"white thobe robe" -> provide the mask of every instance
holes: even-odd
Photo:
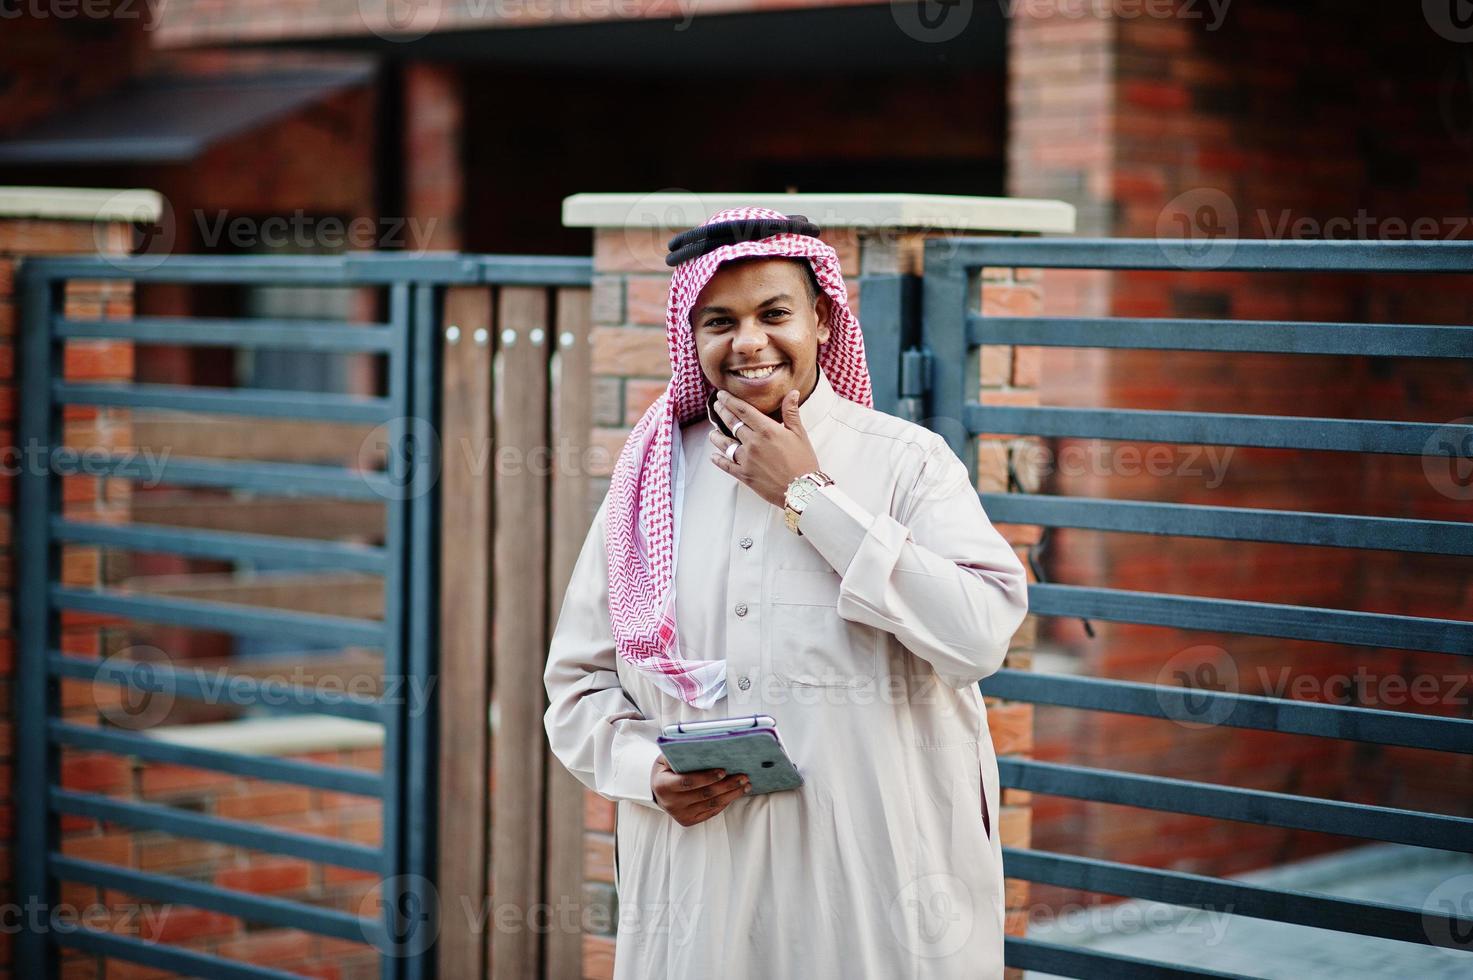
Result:
[[[551,643],[544,681],[551,701],[544,720],[554,754],[585,786],[616,802],[617,978],[877,978],[1001,978],[1004,908],[997,764],[977,681],[996,671],[1026,611],[1026,575],[1016,553],[989,522],[962,463],[940,435],[842,398],[822,372],[799,411],[821,466],[836,482],[810,499],[796,535],[785,526],[783,511],[713,464],[706,418],[686,425],[678,441],[686,478],[675,572],[677,621],[684,657],[727,660],[727,694],[703,711],[668,695],[616,655],[610,627],[603,525],[605,498],[575,565]],[[769,713],[806,783],[797,790],[739,798],[717,816],[684,828],[652,800],[651,775],[661,728],[678,721]]]

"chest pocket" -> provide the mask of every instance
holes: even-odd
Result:
[[[770,590],[769,623],[770,669],[777,678],[794,686],[855,688],[872,682],[878,670],[883,634],[874,628],[842,619],[837,612],[841,576],[829,569],[776,569]]]

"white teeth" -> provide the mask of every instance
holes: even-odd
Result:
[[[777,370],[777,365],[769,368],[749,370],[740,370],[732,372],[744,378],[753,379],[759,379],[769,376]]]

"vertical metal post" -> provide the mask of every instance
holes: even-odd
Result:
[[[400,980],[406,952],[414,948],[421,909],[414,904],[415,895],[401,875],[404,840],[402,798],[405,716],[406,642],[404,589],[407,561],[405,545],[413,471],[405,456],[409,443],[409,369],[410,285],[402,280],[389,286],[389,318],[392,334],[387,366],[387,392],[391,415],[387,432],[386,473],[389,490],[385,502],[385,544],[389,559],[385,575],[385,646],[382,659],[385,701],[382,716],[384,743],[382,758],[383,796],[381,913],[384,927],[380,977],[384,980]]]
[[[918,284],[915,275],[865,275],[859,279],[859,307],[866,357],[870,371],[875,409],[886,413],[911,418],[902,404],[901,366],[902,352],[916,342],[915,307]]]
[[[48,808],[49,789],[59,781],[56,751],[46,735],[48,720],[57,710],[57,684],[46,673],[47,650],[59,648],[57,618],[48,601],[50,583],[59,567],[58,548],[51,539],[51,520],[59,511],[61,497],[50,477],[50,453],[62,436],[51,394],[52,381],[62,364],[51,330],[52,312],[60,306],[59,284],[27,262],[21,268],[20,360],[17,375],[20,391],[17,559],[19,578],[17,681],[14,697],[16,767],[14,789],[18,810],[15,858],[17,902],[22,906],[22,927],[16,945],[16,976],[40,980],[54,976],[56,963],[50,937],[51,900],[55,892],[49,871],[49,855],[58,848],[58,822]]]
[[[921,345],[931,352],[931,386],[926,425],[943,436],[966,466],[974,486],[977,480],[975,443],[966,425],[965,407],[970,395],[978,390],[978,367],[970,353],[966,331],[966,311],[969,300],[969,269],[951,251],[954,245],[943,240],[931,240],[926,243],[924,263],[923,310],[920,327]]]
[[[410,518],[411,534],[408,557],[410,601],[406,695],[408,699],[403,812],[405,816],[404,872],[415,891],[408,902],[429,917],[411,925],[436,936],[442,911],[435,886],[435,803],[438,798],[437,774],[438,698],[439,667],[433,652],[437,649],[438,606],[440,458],[438,341],[439,303],[443,287],[423,283],[415,285],[411,323],[413,444],[411,484],[414,488]],[[405,980],[426,980],[434,975],[433,942],[416,942],[406,963]]]

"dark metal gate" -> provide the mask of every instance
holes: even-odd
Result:
[[[1109,240],[947,239],[927,243],[920,355],[931,360],[928,415],[954,422],[946,435],[961,458],[976,468],[975,437],[981,433],[1448,457],[1449,466],[1473,464],[1473,425],[1114,409],[980,405],[975,357],[982,344],[1473,359],[1473,327],[1369,323],[984,316],[970,305],[970,289],[982,268],[1465,274],[1473,267],[1473,242],[1300,242]],[[1473,751],[1473,720],[1181,687],[1003,669],[980,684],[986,695],[1038,704],[1168,719],[1210,718],[1234,727],[1467,754]],[[1058,528],[1473,557],[1473,523],[1010,493],[981,493],[986,511],[995,522]],[[1024,759],[1002,759],[1001,785],[1051,795],[1463,852],[1473,851],[1473,819]],[[1288,891],[1223,879],[1009,846],[1003,850],[1008,877],[1382,938],[1467,950],[1473,917],[1465,906],[1430,909]],[[1037,614],[1469,656],[1473,651],[1473,622],[1040,582],[1030,587],[1031,610]],[[1007,964],[1068,976],[1225,976],[1023,938],[1007,938]]]
[[[344,256],[29,259],[19,272],[22,302],[20,444],[37,450],[19,478],[19,648],[16,697],[17,899],[47,912],[39,927],[22,932],[17,941],[17,976],[55,976],[59,945],[190,975],[283,978],[296,974],[84,925],[51,921],[61,887],[66,881],[376,947],[381,977],[423,977],[433,973],[435,842],[439,515],[437,507],[440,320],[444,287],[453,284],[588,284],[587,260],[487,256],[359,254]],[[186,745],[102,724],[64,720],[59,691],[69,679],[139,694],[352,719],[382,725],[382,772]],[[382,833],[378,846],[61,786],[60,758],[67,747],[365,797],[381,805]],[[178,411],[213,416],[373,426],[380,467],[168,457],[145,466],[136,453],[78,454],[65,446],[64,408],[76,405]],[[249,637],[357,646],[381,651],[379,688],[373,696],[234,676],[214,679],[184,665],[72,655],[61,648],[63,612]],[[380,578],[381,619],[62,584],[61,549],[66,544],[228,560],[261,560],[274,569],[353,571]],[[363,914],[62,854],[58,828],[63,814],[367,872],[380,882],[377,914]],[[67,382],[62,367],[68,343],[92,338],[195,347],[377,355],[381,397],[243,388]],[[169,485],[383,506],[373,543],[151,524],[75,520],[62,512],[62,480],[72,474]],[[220,286],[352,287],[375,293],[380,322],[164,317],[70,318],[63,303],[68,282],[101,280]]]

